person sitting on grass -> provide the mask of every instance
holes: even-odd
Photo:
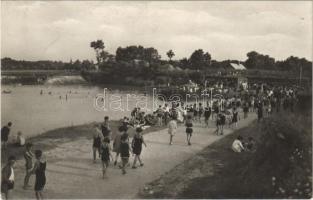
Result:
[[[101,158],[102,162],[102,171],[103,179],[105,178],[107,166],[108,168],[110,160],[111,157],[113,161],[113,159],[111,153],[110,145],[109,144],[110,140],[108,138],[104,138],[102,141],[100,149]]]
[[[240,135],[233,141],[235,142],[233,142],[231,147],[234,152],[239,153],[245,150],[245,149],[242,143],[243,139]]]
[[[135,169],[136,167],[136,163],[138,159],[139,162],[141,167],[142,166],[144,165],[142,161],[141,160],[140,156],[142,149],[142,144],[144,144],[146,148],[147,146],[142,135],[142,128],[138,127],[137,129],[136,127],[136,133],[133,138],[132,143],[133,154],[135,154],[135,156],[132,168]]]
[[[248,142],[244,143],[246,144],[244,145],[246,150],[252,152],[254,152],[256,149],[256,145],[255,141],[252,137],[248,137]]]

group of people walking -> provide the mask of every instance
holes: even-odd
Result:
[[[144,164],[140,157],[143,145],[147,146],[144,140],[142,133],[143,129],[140,127],[135,128],[136,132],[130,144],[130,139],[128,133],[129,126],[134,127],[129,124],[127,116],[123,120],[118,130],[118,131],[115,135],[113,141],[113,150],[110,144],[112,136],[112,132],[110,127],[109,118],[110,117],[106,116],[103,123],[100,125],[96,124],[95,126],[96,130],[93,139],[93,159],[96,163],[96,157],[97,151],[102,162],[102,177],[105,178],[106,176],[106,170],[109,166],[110,160],[114,161],[114,166],[118,165],[118,158],[121,157],[121,163],[117,166],[122,170],[122,174],[126,174],[126,169],[129,164],[129,159],[131,154],[133,154],[134,158],[132,166],[133,170],[137,168],[137,160],[142,167]],[[115,157],[114,159],[111,152],[115,152]]]

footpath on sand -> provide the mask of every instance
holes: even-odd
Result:
[[[93,163],[92,156],[92,141],[80,138],[74,141],[62,144],[44,153],[47,159],[47,168],[46,172],[47,182],[44,191],[44,198],[63,199],[74,199],[78,198],[82,199],[125,198],[136,198],[138,191],[148,183],[156,179],[182,162],[212,143],[233,132],[233,129],[226,127],[223,136],[218,136],[214,133],[215,129],[214,122],[210,121],[210,128],[205,128],[203,124],[195,123],[193,136],[191,137],[192,145],[188,146],[186,142],[185,126],[180,124],[173,140],[173,145],[169,145],[169,136],[166,129],[149,133],[144,136],[148,148],[143,147],[142,155],[141,156],[145,166],[135,169],[127,168],[127,174],[123,176],[120,169],[111,162],[107,172],[107,178],[102,179],[101,161],[98,159],[96,163]],[[17,199],[23,198],[27,199],[35,197],[33,188],[26,190],[22,190],[23,180],[25,175],[24,162],[22,159],[17,162],[15,173],[15,188],[13,192],[13,198]],[[250,116],[246,119],[239,121],[237,129],[247,126],[257,117],[254,113],[250,113]],[[30,185],[34,185],[35,176],[31,176]],[[134,158],[131,155],[130,160],[131,166]]]

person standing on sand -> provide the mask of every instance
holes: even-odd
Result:
[[[97,125],[96,123],[95,128],[96,129],[93,135],[93,159],[95,164],[96,160],[96,153],[98,150],[99,156],[100,158],[100,151],[101,141],[103,138],[103,136],[98,124]]]
[[[168,128],[168,132],[170,136],[169,146],[170,145],[174,144],[172,143],[173,137],[176,133],[177,127],[176,116],[174,115],[169,123]]]
[[[1,132],[1,143],[3,147],[3,149],[6,149],[7,147],[8,137],[10,133],[11,125],[12,127],[12,122],[9,122],[6,126],[2,127]]]
[[[170,110],[167,103],[166,105],[165,103],[164,109],[163,107],[164,113],[164,122],[166,126],[168,124],[168,120],[170,115]]]
[[[121,139],[120,150],[122,162],[122,166],[121,167],[123,176],[125,173],[126,175],[126,166],[128,165],[129,161],[130,153],[130,149],[128,141],[128,137],[123,137],[122,135]]]
[[[108,138],[104,138],[102,141],[100,149],[101,158],[102,162],[102,171],[103,179],[104,179],[106,174],[106,170],[109,164],[110,160],[111,157],[113,161],[113,159],[111,153],[110,145],[109,144],[110,140]]]
[[[142,166],[144,165],[143,162],[142,163],[140,156],[142,149],[142,144],[144,144],[146,148],[147,146],[142,135],[142,128],[138,127],[136,130],[136,133],[133,138],[132,143],[133,154],[135,154],[135,156],[132,168],[135,169],[136,167],[136,163],[138,159],[139,162],[141,167]]]
[[[36,160],[35,165],[32,171],[33,174],[34,172],[36,176],[35,183],[35,187],[34,187],[36,198],[37,200],[42,199],[43,199],[43,195],[42,192],[46,183],[46,178],[45,174],[46,166],[46,161],[43,157],[42,152],[41,150],[36,150],[35,153]]]
[[[24,180],[24,184],[23,189],[28,189],[26,188],[31,187],[27,184],[29,183],[29,179],[31,175],[31,171],[33,167],[33,163],[32,160],[34,156],[32,150],[32,145],[33,147],[32,143],[27,143],[26,146],[26,151],[24,153],[25,162],[26,174]]]
[[[158,126],[161,126],[159,127],[163,126],[163,117],[164,113],[162,108],[160,104],[159,106],[160,107],[156,110],[158,122]]]
[[[198,114],[199,110],[198,111],[199,107],[198,109],[196,103],[194,103],[193,108],[194,115],[194,119],[196,122],[198,118]]]
[[[124,133],[127,132],[127,128],[126,130],[124,125],[123,125],[119,127],[119,130],[116,135],[113,142],[113,152],[115,152],[116,153],[115,158],[114,165],[117,165],[117,161],[120,154],[120,150],[121,138]]]
[[[10,190],[13,190],[14,188],[14,179],[15,181],[14,174],[14,170],[13,168],[16,161],[16,158],[13,156],[9,156],[7,165],[6,166],[2,168],[1,175],[1,193],[5,194],[3,195],[4,199],[9,199],[10,195]]]
[[[188,116],[188,117],[185,124],[186,128],[187,140],[188,145],[191,145],[191,141],[190,141],[193,131],[193,127],[192,129],[193,125],[191,116]]]
[[[237,128],[238,118],[238,112],[235,106],[233,109],[233,114],[232,112],[233,115],[232,120],[232,124],[235,125],[236,129]]]
[[[206,107],[204,113],[206,127],[209,127],[209,119],[211,115],[211,108],[210,107]]]

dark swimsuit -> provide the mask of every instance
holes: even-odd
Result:
[[[134,139],[133,148],[133,152],[134,154],[139,155],[141,154],[143,141],[142,137],[136,137],[135,135]]]
[[[35,185],[35,191],[41,191],[44,187],[46,183],[45,168],[46,170],[46,162],[39,162],[39,165],[35,172],[36,176]]]

